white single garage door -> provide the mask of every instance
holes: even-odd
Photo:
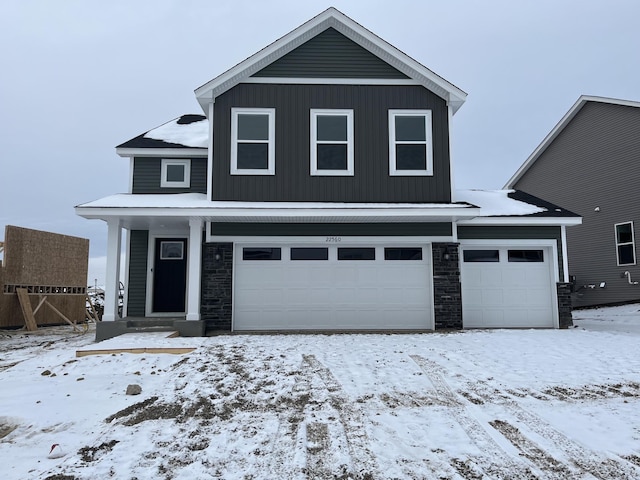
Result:
[[[428,260],[432,251],[429,246],[368,246],[304,245],[285,246],[236,245],[234,271],[233,330],[258,330],[433,329],[431,271]]]
[[[557,326],[557,316],[555,284],[552,266],[552,248],[492,247],[462,246],[461,271],[463,313],[463,328],[549,328]]]

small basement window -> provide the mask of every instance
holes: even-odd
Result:
[[[636,263],[635,252],[635,243],[633,226],[633,222],[624,222],[626,223],[616,224],[615,226],[617,257],[617,263],[619,266],[626,265],[633,265]]]
[[[396,260],[405,261],[418,260],[422,260],[422,248],[418,247],[414,248],[413,247],[409,248],[405,247],[398,248],[392,247],[384,248],[385,260]]]
[[[463,261],[468,263],[477,262],[499,262],[499,250],[469,250],[465,249],[463,252]]]
[[[508,262],[544,262],[544,254],[543,250],[508,250]]]
[[[260,260],[258,261],[267,260],[281,260],[281,248],[257,247],[244,247],[243,250],[243,260],[247,261]]]
[[[324,247],[292,247],[290,250],[290,260],[328,260],[328,248]]]
[[[190,187],[190,159],[162,159],[161,164],[161,187],[170,188],[186,188]]]
[[[345,247],[341,248],[338,248],[338,260],[375,260],[375,248],[371,247],[362,248],[358,247]]]

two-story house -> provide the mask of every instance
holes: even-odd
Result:
[[[247,331],[284,330],[431,330],[441,328],[507,327],[563,327],[571,322],[567,305],[565,228],[580,223],[579,216],[518,191],[453,191],[449,125],[467,94],[335,9],[330,8],[194,91],[205,115],[184,115],[118,146],[116,153],[131,160],[130,191],[75,207],[79,215],[108,223],[108,263],[105,313],[96,337],[103,338],[124,332],[133,318],[148,322],[166,316],[183,335],[201,335],[207,330]],[[117,318],[115,302],[123,228],[126,234],[126,294],[124,319]]]
[[[573,305],[579,307],[640,301],[640,268],[637,258],[636,240],[640,231],[640,102],[582,95],[512,177],[505,188],[516,188],[560,204],[581,215],[583,224],[570,230],[567,234],[569,271],[575,282]]]

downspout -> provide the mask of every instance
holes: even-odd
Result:
[[[561,225],[561,244],[562,250],[563,272],[563,282],[568,284],[569,280],[569,274],[568,253],[566,231],[566,225]]]
[[[207,188],[207,197],[210,202],[212,199],[212,192],[213,170],[213,149],[214,121],[213,123],[214,115],[214,105],[215,99],[212,98],[209,104],[208,109],[209,132],[208,145],[208,149]]]
[[[453,112],[452,105],[448,104],[448,139],[449,161],[450,178],[451,200],[452,203],[456,201],[456,193],[454,177],[453,159],[452,150],[451,133]]]

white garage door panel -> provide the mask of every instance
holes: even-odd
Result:
[[[375,329],[433,329],[431,275],[428,260],[430,253],[429,247],[423,247],[423,260],[384,261],[384,247],[376,247],[376,260],[337,260],[337,246],[329,246],[329,259],[311,261],[289,260],[289,246],[281,246],[281,260],[242,261],[242,245],[237,245],[234,272],[234,330]]]
[[[552,250],[547,247],[531,247],[532,250],[544,250],[544,262],[508,262],[508,251],[514,247],[490,247],[484,246],[463,246],[463,250],[499,250],[499,262],[466,262],[463,255],[461,271],[463,309],[463,324],[465,328],[526,328],[553,327],[555,323],[555,285],[552,272]],[[515,247],[521,251],[523,247]]]

